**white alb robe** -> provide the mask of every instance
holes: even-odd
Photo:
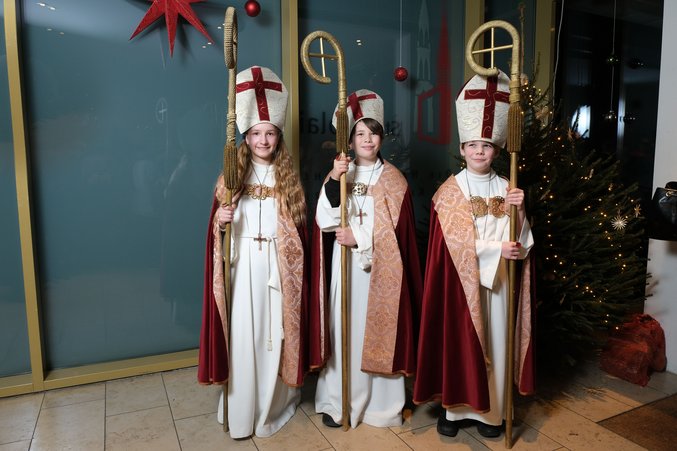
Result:
[[[252,435],[267,437],[278,431],[294,414],[300,399],[300,389],[287,386],[278,375],[283,337],[281,285],[276,239],[277,223],[277,206],[274,196],[259,201],[244,193],[239,199],[232,225],[231,273],[233,306],[230,327],[230,377],[228,385],[228,396],[229,410],[228,421],[231,438],[240,438]],[[260,183],[270,187],[275,187],[274,167],[252,162],[253,170],[246,183],[252,185]],[[218,413],[218,422],[223,423],[222,412],[223,395],[221,396]],[[260,232],[265,241],[261,242],[255,241]]]
[[[489,213],[485,216],[475,218],[476,240],[476,251],[479,261],[480,283],[480,297],[484,322],[486,351],[489,361],[487,365],[490,403],[490,410],[482,415],[466,405],[447,409],[446,418],[452,421],[470,419],[497,426],[501,425],[504,417],[504,398],[505,382],[508,292],[508,262],[501,258],[502,241],[510,241],[510,217],[506,215],[498,219]],[[480,175],[474,174],[464,169],[456,177],[459,186],[467,200],[472,196],[481,196],[488,202],[488,198],[497,196],[506,197],[508,181],[498,176],[493,170],[488,174]],[[529,222],[525,218],[518,240],[522,245],[519,259],[525,258],[534,243]]]
[[[350,319],[350,423],[354,429],[362,421],[376,427],[398,426],[402,424],[401,412],[405,402],[405,392],[404,377],[400,375],[382,376],[361,372],[362,351],[366,320],[372,258],[374,207],[372,195],[356,196],[348,191],[347,213],[348,221],[357,243],[357,247],[348,251],[348,263]],[[330,331],[332,343],[332,356],[318,378],[315,400],[316,412],[329,414],[337,423],[341,422],[342,410],[341,295],[341,247],[335,240],[332,255],[332,275],[329,293],[330,299]],[[340,207],[331,208],[323,187],[319,197],[316,215],[316,223],[323,232],[331,232],[340,226]],[[376,184],[383,170],[383,163],[378,159],[375,165],[357,166],[351,163],[346,176],[348,183]],[[361,225],[358,214],[361,207],[363,213]]]

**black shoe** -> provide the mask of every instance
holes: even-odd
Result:
[[[333,428],[337,428],[341,427],[341,424],[336,423],[330,415],[326,413],[323,413],[322,418],[322,422],[325,426]]]
[[[490,425],[481,422],[477,422],[477,430],[480,435],[486,438],[494,438],[500,436],[502,430],[502,426]]]
[[[446,420],[446,410],[443,410],[438,418],[437,427],[437,432],[442,435],[450,437],[455,437],[459,431],[459,427],[457,421]]]

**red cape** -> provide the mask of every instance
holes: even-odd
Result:
[[[457,271],[449,254],[434,204],[431,213],[429,240],[418,355],[418,371],[414,386],[414,402],[418,404],[434,399],[441,399],[442,405],[446,407],[466,405],[482,413],[490,409],[486,366],[482,349],[470,316],[465,294]],[[526,394],[534,392],[534,351],[532,341],[529,346],[519,386],[520,393]]]
[[[403,265],[403,274],[401,284],[396,344],[391,368],[385,374],[403,373],[410,376],[416,372],[416,355],[421,302],[422,282],[416,238],[412,198],[408,187],[402,201],[400,214],[395,231]],[[324,233],[314,223],[312,251],[312,274],[311,297],[313,306],[311,310],[315,316],[314,324],[319,324],[320,310],[325,311],[324,330],[328,331],[329,287],[332,273],[331,258],[335,236],[334,232]],[[328,332],[324,340],[312,343],[314,356],[322,356],[322,358],[311,362],[311,366],[321,366],[331,357],[331,345]],[[319,271],[324,271],[325,289],[320,294]],[[329,258],[323,258],[324,267],[320,268],[320,252]],[[323,303],[322,309],[319,302]]]
[[[222,323],[215,301],[213,291],[213,256],[214,238],[212,232],[212,226],[215,213],[219,205],[218,200],[214,197],[209,220],[206,243],[202,325],[200,339],[198,370],[198,382],[202,384],[222,384],[228,381],[230,369],[229,365],[228,346],[224,335]],[[319,329],[310,325],[309,302],[309,271],[308,252],[304,252],[304,264],[301,306],[300,331],[300,343],[298,371],[295,385],[302,385],[304,376],[308,371],[310,361],[317,358],[312,356],[308,341],[318,341],[313,339],[312,330]],[[297,231],[304,249],[307,249],[307,232],[305,227],[298,227]]]

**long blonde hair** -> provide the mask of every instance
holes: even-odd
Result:
[[[305,198],[300,179],[293,167],[293,161],[284,141],[282,133],[278,131],[279,135],[279,139],[277,147],[273,155],[273,159],[271,163],[275,165],[275,192],[279,207],[282,213],[291,216],[296,226],[299,227],[306,224],[306,207]],[[252,170],[251,155],[251,151],[244,139],[238,147],[237,152],[238,176],[238,185],[244,189],[244,185]]]

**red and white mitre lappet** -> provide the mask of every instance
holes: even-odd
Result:
[[[356,123],[363,119],[368,118],[375,119],[384,129],[384,105],[383,100],[379,95],[372,91],[365,89],[360,89],[349,95],[347,99],[348,133],[350,135]],[[332,124],[336,129],[337,115],[339,104],[336,105],[332,119]]]
[[[462,88],[456,100],[456,108],[460,143],[477,140],[487,141],[503,149],[506,145],[509,104],[509,77],[499,69],[498,75],[490,77],[475,75]]]
[[[278,76],[267,67],[253,66],[238,73],[236,79],[236,124],[241,134],[246,133],[251,127],[263,122],[270,123],[283,131],[286,118],[288,91]]]

